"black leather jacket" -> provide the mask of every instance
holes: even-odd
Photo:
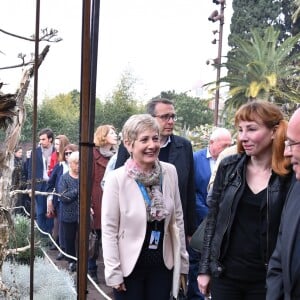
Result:
[[[224,270],[222,262],[228,248],[231,229],[239,202],[243,194],[245,187],[245,179],[246,165],[249,157],[244,154],[237,154],[224,158],[220,164],[215,179],[211,196],[207,224],[205,229],[204,246],[198,273],[201,274],[211,274],[218,277]],[[260,213],[261,227],[260,236],[262,248],[261,251],[262,260],[267,264],[276,244],[282,209],[289,189],[292,177],[292,173],[286,176],[279,176],[273,172],[269,181],[267,189],[267,198],[262,203]]]

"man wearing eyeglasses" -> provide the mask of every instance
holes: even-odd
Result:
[[[296,181],[291,187],[287,197],[286,204],[283,210],[282,215],[281,223],[277,240],[277,244],[269,263],[267,278],[267,300],[279,300],[300,299],[300,195],[300,121],[300,108],[298,108],[292,116],[289,122],[287,132],[287,139],[285,142],[285,150],[284,155],[290,158],[292,163]]]
[[[161,134],[159,160],[173,164],[176,168],[178,174],[178,178],[185,228],[185,233],[188,240],[196,229],[195,198],[194,175],[193,153],[191,144],[187,139],[173,134],[174,127],[176,119],[176,115],[174,105],[172,101],[165,98],[158,97],[152,99],[147,103],[146,112],[156,118],[160,126]],[[117,168],[123,165],[129,156],[128,152],[121,144],[118,151],[118,155],[115,168]]]

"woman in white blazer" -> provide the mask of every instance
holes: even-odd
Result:
[[[111,172],[106,179],[102,203],[102,242],[105,271],[105,277],[107,285],[113,287],[114,295],[116,300],[153,300],[169,300],[171,291],[176,298],[179,288],[179,273],[188,274],[188,255],[186,250],[183,217],[178,185],[178,180],[175,167],[168,163],[159,162],[158,157],[160,147],[159,126],[155,118],[147,114],[131,116],[125,124],[122,131],[124,144],[131,155],[125,165]]]

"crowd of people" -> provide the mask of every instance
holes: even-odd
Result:
[[[150,100],[147,104],[145,113],[131,116],[123,125],[121,143],[113,125],[106,124],[95,128],[94,139],[91,188],[90,228],[98,237],[102,249],[106,284],[113,289],[114,298],[118,300],[146,300],[155,299],[168,300],[182,292],[188,300],[202,300],[209,296],[214,300],[300,299],[299,264],[300,203],[297,199],[300,177],[300,109],[296,110],[288,123],[278,106],[267,101],[257,100],[244,104],[236,111],[234,122],[236,133],[220,127],[214,129],[209,138],[207,147],[194,152],[190,141],[173,133],[176,120],[175,104],[169,99],[158,97]],[[79,217],[79,147],[62,134],[55,137],[51,129],[45,128],[39,132],[39,146],[34,150],[35,158],[29,153],[23,163],[21,147],[16,148],[12,188],[20,187],[20,183],[27,182],[26,188],[30,188],[31,176],[36,175],[36,191],[48,192],[48,196],[35,194],[35,216],[38,225],[43,232],[49,233],[65,252],[73,257],[77,255],[77,236]],[[197,252],[189,244],[192,234],[206,218],[202,253]],[[88,271],[93,280],[99,284],[97,257],[92,257],[88,259]],[[68,259],[70,272],[76,271],[76,261],[59,253],[57,259]],[[25,206],[25,198],[18,196],[15,200],[16,206]],[[32,171],[33,159],[36,170]],[[236,144],[232,139],[236,135]]]

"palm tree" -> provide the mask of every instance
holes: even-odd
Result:
[[[291,54],[294,47],[300,39],[300,34],[287,38],[284,42],[280,44],[278,39],[280,32],[273,29],[273,27],[267,27],[262,36],[255,30],[251,30],[251,40],[246,40],[236,37],[236,47],[233,51],[234,56],[230,63],[230,69],[232,72],[219,80],[229,85],[229,97],[226,102],[226,108],[234,107],[235,108],[246,102],[259,97],[271,101],[282,103],[299,102],[299,68],[298,61],[300,53]]]
[[[295,0],[294,3],[296,8],[295,11],[292,16],[293,23],[296,23],[297,21],[300,17],[300,0]]]

